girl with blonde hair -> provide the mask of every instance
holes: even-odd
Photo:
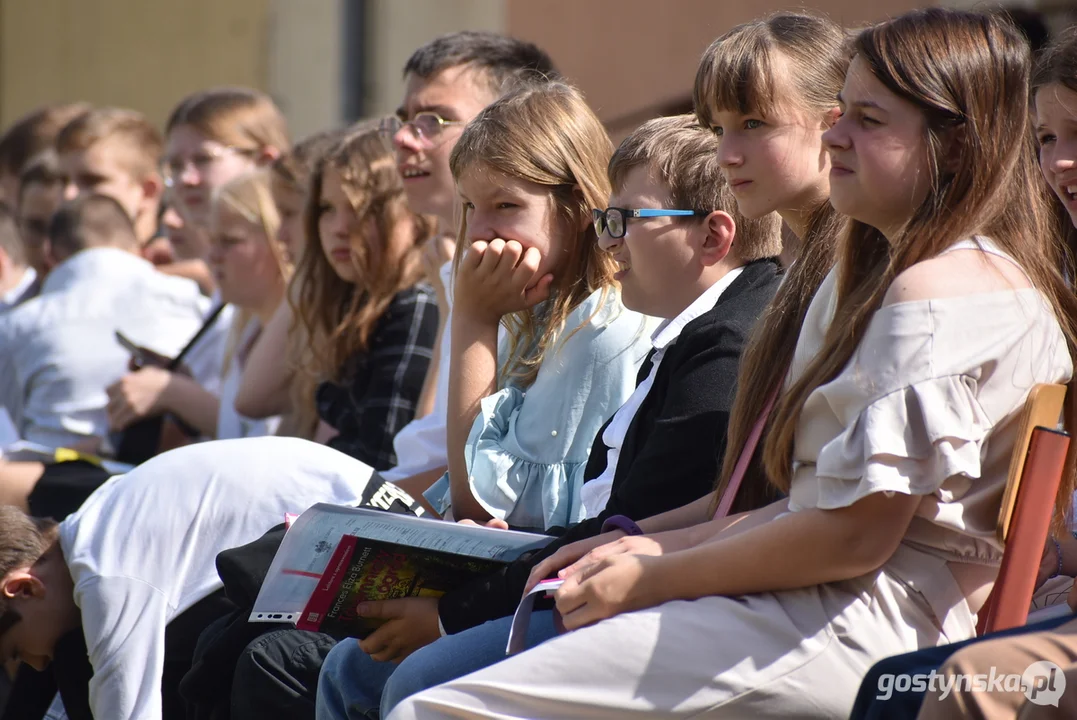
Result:
[[[208,223],[210,202],[215,188],[231,179],[260,166],[266,166],[289,149],[290,145],[286,123],[280,111],[269,96],[252,89],[237,87],[233,88],[215,88],[195,93],[185,98],[175,107],[166,124],[165,182],[185,217],[198,226],[205,227]]]
[[[630,396],[647,343],[643,317],[622,307],[614,280],[615,262],[598,246],[590,209],[604,206],[611,192],[605,169],[613,150],[606,132],[577,90],[561,82],[522,86],[491,104],[469,123],[452,152],[450,164],[462,202],[452,305],[448,430],[449,470],[425,495],[434,509],[455,519],[498,520],[517,527],[540,530],[571,525],[583,518],[578,492],[590,445],[604,421]],[[506,341],[499,347],[498,332],[503,325]]]
[[[283,299],[292,266],[288,253],[277,238],[279,218],[270,193],[269,178],[265,171],[256,171],[231,180],[215,189],[210,208],[210,265],[223,302],[231,304],[234,308],[222,362],[223,383],[219,397],[200,386],[188,375],[156,367],[146,367],[136,371],[143,383],[160,388],[150,404],[139,404],[138,398],[126,393],[124,378],[110,388],[109,418],[111,427],[121,430],[140,418],[165,412],[172,413],[207,437],[223,439],[269,434],[276,428],[276,418],[255,422],[236,413],[233,402],[250,347]]]
[[[211,206],[215,191],[224,184],[271,162],[290,147],[285,120],[268,95],[248,88],[215,88],[192,94],[181,101],[172,112],[166,124],[166,145],[162,171],[169,205],[177,214],[168,224],[182,226],[183,257],[168,266],[168,272],[193,279],[203,288],[212,289],[216,285],[209,267]],[[234,308],[221,304],[219,296],[214,295],[214,314],[207,317],[208,328],[184,356],[184,361],[204,383],[204,389],[218,394],[223,377],[208,370],[223,367],[223,356]],[[152,373],[135,372],[125,377],[120,392],[127,407],[119,412],[126,416],[129,410],[141,418],[157,404],[164,389],[163,377]],[[197,398],[190,398],[185,404],[202,402]]]

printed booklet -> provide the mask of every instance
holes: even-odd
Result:
[[[437,597],[454,588],[548,544],[553,538],[549,536],[483,527],[352,507],[318,504],[301,514],[289,527],[266,576],[249,618],[251,622],[294,622],[299,629],[322,631],[337,637],[365,637],[381,622],[358,617],[356,609],[359,602],[406,597]]]

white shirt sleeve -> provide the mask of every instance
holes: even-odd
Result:
[[[171,614],[166,596],[158,589],[144,582],[132,578],[95,576],[75,587],[75,602],[81,609],[83,628],[93,672],[89,685],[89,702],[94,717],[121,720],[160,718],[162,713],[161,683],[164,661],[164,636],[168,618]]]
[[[10,324],[0,321],[0,408],[5,408],[10,416],[16,428],[22,433],[23,397],[23,382],[17,371],[17,364],[14,357],[17,345],[13,340],[13,335]]]

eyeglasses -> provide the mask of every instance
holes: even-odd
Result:
[[[175,186],[178,180],[190,165],[201,175],[225,157],[231,154],[252,157],[257,153],[258,149],[233,146],[222,146],[218,148],[214,148],[200,151],[188,157],[178,157],[167,158],[162,167],[162,173],[165,186],[171,188]]]
[[[445,139],[442,134],[447,127],[466,125],[463,121],[447,121],[435,112],[424,111],[416,114],[414,118],[406,122],[395,116],[390,116],[381,121],[379,130],[391,140],[402,129],[406,129],[412,138],[425,149],[430,149],[437,146]]]
[[[611,207],[604,210],[596,209],[592,210],[594,226],[597,234],[601,236],[606,231],[610,238],[617,239],[624,237],[627,229],[627,219],[632,218],[645,218],[675,216],[706,216],[710,212],[698,210],[640,209],[632,209]]]

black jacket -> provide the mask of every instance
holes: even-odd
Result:
[[[675,342],[667,348],[651,388],[630,425],[618,461],[608,505],[600,515],[573,526],[544,549],[499,571],[443,596],[439,603],[439,612],[446,631],[452,634],[514,612],[532,567],[564,545],[598,534],[606,518],[621,514],[638,521],[685,505],[711,492],[721,466],[740,357],[752,327],[779,287],[778,262],[768,259],[749,263],[738,278],[724,291],[712,309],[686,325]],[[585,472],[585,483],[605,471],[608,449],[601,440],[605,426],[596,437]],[[638,383],[648,377],[650,362],[640,369]]]

